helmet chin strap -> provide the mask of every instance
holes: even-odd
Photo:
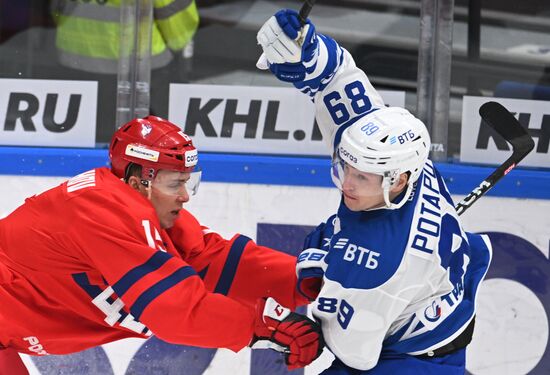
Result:
[[[398,203],[392,203],[389,198],[389,186],[385,187],[384,187],[383,191],[384,199],[386,206],[387,209],[398,209],[402,207],[408,200],[411,194],[413,187],[414,184],[408,183],[407,185],[407,189],[404,196],[403,197]]]
[[[145,188],[146,196],[148,200],[151,200],[151,195],[152,187],[151,189],[152,183],[152,181],[148,180],[141,179],[141,183]]]
[[[411,194],[413,186],[409,181],[407,184],[407,189],[402,199],[397,203],[391,203],[389,195],[391,186],[396,183],[397,177],[395,175],[399,176],[399,173],[393,172],[386,172],[383,177],[382,184],[384,201],[387,209],[398,209],[402,207],[408,200]]]
[[[397,172],[393,171],[388,171],[383,173],[382,180],[383,196],[386,207],[391,209],[392,205],[389,196],[390,189],[394,183],[395,183],[396,179]]]
[[[389,184],[384,184],[383,182],[383,195],[386,208],[391,208],[392,204],[390,201],[389,196],[389,192],[390,188]]]

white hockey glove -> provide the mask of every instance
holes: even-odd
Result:
[[[333,226],[322,223],[306,236],[304,243],[304,249],[299,255],[297,259],[296,269],[297,279],[297,291],[310,301],[314,301],[320,292],[322,286],[324,274],[327,268],[327,262],[326,258],[330,247],[330,241],[333,231]]]
[[[260,57],[257,63],[258,68],[264,70],[268,69],[281,81],[290,82],[301,91],[313,98],[317,92],[323,90],[330,82],[343,62],[344,51],[335,40],[325,35],[316,33],[314,25],[308,20],[305,26],[301,27],[297,12],[290,10],[281,10],[269,19],[262,27],[257,35],[257,39],[264,52]]]
[[[262,349],[269,348],[281,352],[285,354],[285,360],[289,370],[305,367],[318,357],[322,353],[324,342],[321,333],[321,327],[314,321],[303,315],[295,313],[277,303],[273,298],[269,298],[259,300],[256,309],[256,319],[253,340],[249,347]]]
[[[297,258],[296,270],[297,278],[297,291],[310,301],[314,301],[317,297],[322,287],[324,274],[327,268],[327,263],[325,262],[325,258],[329,251],[313,248],[309,248],[302,251]]]
[[[318,41],[314,25],[308,20],[306,24],[302,27],[299,20],[297,11],[286,9],[278,12],[273,16],[262,26],[257,35],[257,40],[264,52],[260,57],[257,63],[257,67],[263,70],[270,69],[280,80],[288,82],[296,82],[305,80],[306,73],[314,70],[318,53]]]

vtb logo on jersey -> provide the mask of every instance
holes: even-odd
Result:
[[[368,269],[376,269],[378,266],[378,258],[380,255],[380,253],[374,251],[358,245],[349,242],[349,238],[340,238],[335,244],[332,248],[339,250],[345,249],[343,257],[344,261],[353,262]]]

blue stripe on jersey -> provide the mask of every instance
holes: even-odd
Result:
[[[471,257],[464,278],[464,296],[462,300],[453,312],[444,320],[432,330],[411,338],[399,341],[405,332],[405,326],[386,339],[383,346],[383,353],[400,353],[417,352],[422,351],[439,343],[444,341],[460,329],[465,328],[475,314],[475,301],[479,286],[481,282],[484,278],[491,260],[491,254],[481,236],[476,234],[467,233],[469,243],[471,251]],[[410,320],[414,319],[414,315]]]
[[[454,207],[455,205],[453,201],[449,191],[445,183],[445,181],[441,175],[441,173],[434,167],[435,174],[437,178],[438,184],[441,187],[445,186],[444,187],[446,188],[441,188],[440,191],[441,196],[443,196],[448,203],[450,205]]]
[[[139,320],[145,308],[156,298],[164,292],[185,279],[196,274],[193,268],[189,266],[185,266],[180,268],[170,275],[155,284],[141,294],[134,303],[130,310],[135,319]]]
[[[204,269],[198,272],[198,276],[202,279],[204,280],[205,277],[208,271],[209,266],[206,266]]]
[[[94,300],[99,294],[103,292],[103,289],[97,285],[90,284],[88,277],[86,273],[79,273],[77,274],[72,274],[73,280]],[[121,323],[125,319],[128,314],[124,309],[118,311],[120,315],[118,322]],[[116,301],[111,294],[106,300],[107,303],[111,305]],[[140,332],[145,334],[148,330],[146,327],[143,332]],[[106,285],[109,284],[103,279]]]
[[[243,252],[246,245],[251,239],[245,236],[240,235],[232,244],[219,280],[215,288],[214,293],[219,293],[227,296],[232,283],[235,276],[238,265]]]
[[[90,284],[89,280],[86,273],[80,273],[76,274],[71,275],[74,281],[93,299],[103,291],[99,286]]]
[[[172,258],[172,255],[162,251],[157,251],[154,255],[149,258],[146,262],[134,268],[129,271],[113,285],[113,288],[119,297],[121,297],[127,292],[129,288],[133,285],[139,280],[148,274],[158,269],[163,265],[170,259]]]
[[[306,76],[304,81],[294,82],[294,86],[302,92],[312,97],[319,91],[322,91],[330,82],[343,62],[344,58],[344,54],[342,49],[335,40],[322,34],[318,34],[319,49],[323,51],[323,45],[325,46],[326,54],[326,60],[322,72],[312,78],[312,73],[318,68],[317,63],[310,68],[306,70]]]

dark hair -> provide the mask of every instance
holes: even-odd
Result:
[[[124,182],[126,182],[127,183],[130,177],[133,176],[139,177],[141,180],[142,172],[142,166],[138,164],[130,162],[127,166],[125,171]]]

